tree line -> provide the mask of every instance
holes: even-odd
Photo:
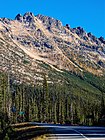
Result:
[[[2,113],[7,114],[9,122],[11,123],[15,123],[32,121],[52,123],[59,123],[64,124],[64,123],[68,124],[85,125],[97,125],[99,124],[99,120],[104,118],[105,116],[105,108],[104,97],[102,93],[100,100],[97,103],[97,100],[93,101],[92,101],[88,99],[86,100],[85,98],[78,95],[77,96],[72,93],[71,87],[69,87],[65,84],[63,85],[59,83],[60,84],[51,83],[53,84],[48,84],[47,79],[45,74],[43,74],[43,81],[42,83],[38,85],[37,83],[33,84],[22,82],[23,83],[18,83],[8,74],[4,73],[0,73],[0,119],[1,129],[3,126],[3,121]]]

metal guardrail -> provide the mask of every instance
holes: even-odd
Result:
[[[48,128],[39,126],[34,124],[26,123],[20,123],[18,124],[12,124],[11,127],[13,128],[14,132],[15,133],[11,134],[11,140],[24,140],[22,139],[28,140],[35,137],[46,134],[49,134],[49,132]]]

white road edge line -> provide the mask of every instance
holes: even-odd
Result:
[[[72,128],[69,128],[70,130],[74,131],[79,134],[85,139],[87,140],[91,140],[78,131]],[[63,128],[68,129],[67,127],[55,126],[58,128]],[[56,134],[55,133],[55,135],[56,135]]]
[[[81,136],[87,140],[91,140],[78,131],[74,129],[70,129],[76,132],[81,135]]]

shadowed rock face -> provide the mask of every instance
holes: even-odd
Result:
[[[29,12],[26,13],[22,16],[23,15],[19,14],[15,17],[15,21],[16,20],[22,23],[26,24],[26,26],[28,26],[34,29],[35,29],[35,22],[33,13]]]
[[[87,33],[86,32],[82,27],[76,27],[78,28],[74,28],[73,27],[72,32],[75,33],[80,37],[86,41],[89,41],[90,40],[98,45],[101,45],[102,42],[104,45],[105,41],[104,43],[104,38],[100,37],[100,38],[95,37],[91,32]]]
[[[18,14],[15,18],[15,20],[19,20],[17,21],[21,22],[23,21],[23,16],[20,14]]]
[[[94,74],[98,75],[102,75],[105,71],[105,41],[103,37],[98,38],[91,34],[92,33],[88,33],[81,27],[74,28],[72,29],[67,23],[66,26],[61,25],[63,24],[58,20],[47,16],[40,15],[34,16],[34,14],[30,12],[28,12],[23,15],[19,14],[15,17],[15,20],[13,20],[5,18],[0,18],[0,52],[2,55],[3,62],[2,60],[1,65],[2,70],[7,70],[7,60],[11,60],[10,62],[14,74],[17,71],[22,74],[23,73],[27,73],[27,75],[33,75],[33,70],[38,71],[36,70],[40,71],[44,69],[38,65],[40,64],[38,63],[44,63],[51,66],[53,68],[58,71],[63,70],[71,71],[78,74],[82,73],[84,71],[88,71]],[[27,68],[26,64],[28,65],[29,63],[28,69],[30,70],[27,70]],[[22,60],[25,59],[24,61]]]
[[[101,36],[99,39],[101,42],[102,43],[104,43],[105,45],[105,39]]]
[[[60,21],[50,17],[41,15],[40,14],[36,16],[37,18],[41,20],[44,25],[48,27],[54,27],[60,29],[62,29],[62,25],[63,26],[61,22]]]
[[[28,12],[24,14],[23,18],[24,22],[33,22],[34,21],[34,17],[33,13],[29,12]]]
[[[74,28],[71,30],[77,34],[77,35],[81,37],[86,36],[86,34],[85,30],[81,27],[76,27],[78,28]]]
[[[105,63],[103,63],[100,59],[98,62],[99,65],[105,68]]]

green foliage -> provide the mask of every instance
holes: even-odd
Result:
[[[90,74],[85,73],[85,74],[81,76],[76,74],[67,72],[68,71],[60,72],[54,71],[50,70],[48,75],[51,79],[53,83],[48,84],[47,80],[48,78],[44,73],[43,77],[43,81],[42,85],[33,85],[25,83],[18,83],[20,84],[14,83],[11,76],[10,83],[10,84],[7,83],[8,75],[1,73],[0,75],[0,79],[2,79],[2,81],[0,84],[0,107],[2,111],[5,115],[6,113],[8,117],[9,118],[4,120],[2,113],[1,115],[0,123],[1,125],[1,132],[8,127],[5,126],[8,126],[6,120],[8,120],[12,123],[22,122],[27,121],[51,122],[56,123],[64,123],[81,124],[90,125],[97,124],[99,119],[102,118],[104,110],[105,105],[104,103],[105,97],[104,92],[102,93],[104,90],[103,86],[102,86],[104,82],[104,78],[96,77]],[[7,93],[9,93],[9,98],[10,96],[9,102],[7,102]],[[8,92],[7,88],[8,86],[6,85],[10,85],[9,89],[10,91]],[[9,110],[8,106],[12,107]],[[10,133],[8,128],[8,134]],[[101,82],[98,84],[99,80]],[[58,84],[58,80],[59,78],[59,82]],[[93,117],[88,117],[91,116]]]
[[[5,140],[10,140],[10,136],[12,133],[13,132],[11,127],[10,126],[10,121],[8,116],[7,113],[0,112],[0,137]]]
[[[84,80],[88,82],[90,84],[98,89],[102,92],[105,92],[105,76],[103,76],[99,77],[94,75],[90,73],[84,73]]]
[[[5,135],[4,140],[10,140],[10,139],[7,133],[6,132],[6,137]]]
[[[47,64],[43,62],[39,64],[41,65],[40,66],[46,69],[50,69],[51,67]]]
[[[23,63],[25,64],[29,64],[30,63],[29,60],[25,59],[24,59]]]

